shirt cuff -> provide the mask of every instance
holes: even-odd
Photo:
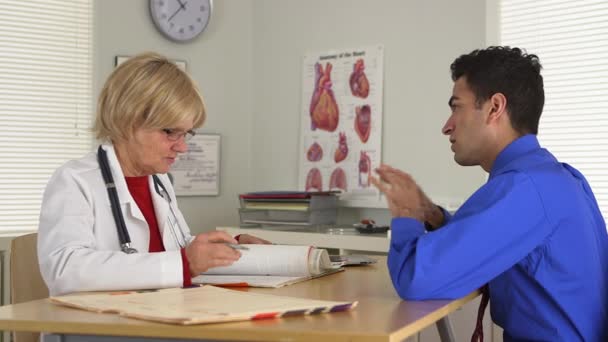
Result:
[[[181,248],[180,252],[181,252],[182,265],[183,269],[183,287],[190,287],[192,284],[192,278],[189,267],[189,262],[186,255],[185,248]]]

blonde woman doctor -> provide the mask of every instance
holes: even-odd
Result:
[[[192,277],[213,267],[228,265],[239,259],[241,253],[227,244],[248,243],[267,243],[267,241],[243,234],[238,241],[227,233],[216,231],[192,236],[184,218],[178,207],[174,191],[166,174],[178,155],[187,151],[187,139],[195,134],[193,130],[202,126],[205,119],[205,106],[197,87],[188,75],[162,56],[152,53],[146,53],[134,57],[123,63],[110,75],[99,97],[94,133],[103,144],[81,159],[67,162],[53,174],[45,191],[41,210],[38,240],[38,254],[41,273],[52,295],[84,291],[143,289],[188,286]]]

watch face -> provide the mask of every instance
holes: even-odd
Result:
[[[180,42],[185,42],[193,39],[205,30],[210,18],[212,9],[212,0],[150,0],[150,10],[152,19],[156,26],[163,35],[172,40]]]

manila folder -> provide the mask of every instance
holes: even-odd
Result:
[[[346,311],[355,307],[358,301],[342,302],[306,299],[238,291],[211,286],[207,286],[192,288],[174,288],[155,291],[127,292],[92,294],[59,296],[50,298],[51,302],[62,305],[102,313],[114,313],[131,318],[184,325],[249,320],[267,318],[277,318],[283,316],[302,315]]]

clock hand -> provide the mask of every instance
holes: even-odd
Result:
[[[177,0],[179,4],[181,9],[186,10],[185,6],[187,3],[188,2],[182,3],[182,1],[181,0]]]
[[[171,21],[174,16],[182,10],[181,6],[180,8],[179,8],[169,17],[168,21]]]

